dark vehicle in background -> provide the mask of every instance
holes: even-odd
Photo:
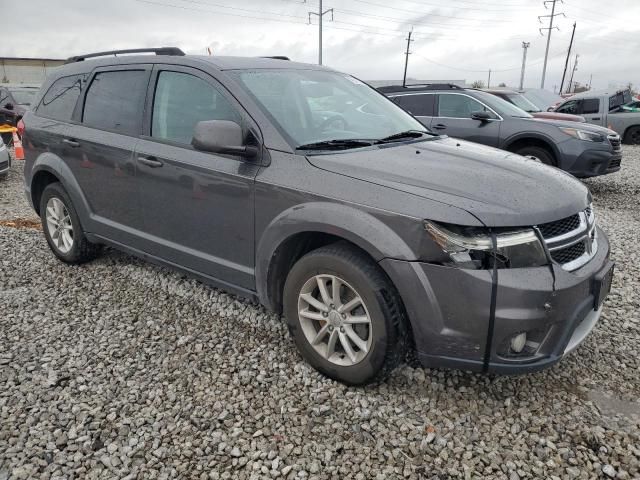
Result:
[[[544,118],[548,119],[578,122],[582,123],[586,121],[585,118],[578,115],[573,115],[548,111],[539,108],[529,100],[521,93],[512,90],[504,89],[483,89],[483,90],[507,101],[527,112],[536,118]]]
[[[619,136],[611,130],[582,123],[542,119],[537,119],[516,106],[489,93],[477,89],[465,88],[450,84],[434,84],[419,86],[389,86],[378,88],[421,121],[425,126],[438,133],[498,148],[536,159],[546,164],[555,166],[577,177],[591,177],[615,172],[621,168],[622,153]]]
[[[549,111],[549,108],[563,101],[563,97],[557,94],[544,89],[536,88],[524,88],[520,93],[528,100],[535,105],[539,109],[542,111]]]
[[[16,127],[19,121],[22,117],[39,91],[39,87],[35,86],[0,84],[0,125],[6,124]],[[11,134],[1,134],[6,145],[12,144]]]
[[[45,237],[53,253],[65,263],[81,263],[96,257],[104,244],[175,269],[261,303],[275,312],[283,313],[297,348],[306,361],[325,375],[352,385],[379,380],[405,359],[406,349],[414,349],[424,365],[503,373],[528,372],[550,366],[579,345],[597,323],[613,274],[607,237],[597,225],[588,188],[564,172],[507,152],[430,133],[412,116],[357,78],[319,66],[265,58],[186,56],[178,48],[144,49],[157,55],[122,55],[92,59],[106,53],[73,58],[46,81],[32,109],[25,114],[25,185],[27,195],[41,219]]]
[[[555,112],[563,113],[580,114],[591,124],[605,126],[617,132],[621,137],[624,143],[640,145],[640,112],[624,107],[634,101],[629,89],[616,91],[586,91],[572,96],[555,108]]]

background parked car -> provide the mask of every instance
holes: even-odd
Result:
[[[536,88],[526,88],[519,92],[532,103],[538,107],[541,111],[548,111],[549,108],[562,102],[564,98],[559,95],[548,90]]]
[[[539,108],[529,100],[521,93],[507,89],[486,89],[483,90],[511,103],[522,109],[536,118],[545,118],[555,120],[573,121],[582,123],[586,121],[584,117],[578,115],[574,115],[555,112],[550,112]]]
[[[612,91],[606,90],[604,91],[588,91],[574,95],[559,105],[554,111],[562,113],[578,114],[584,116],[587,122],[596,125],[605,126],[617,132],[625,143],[640,145],[640,112],[624,109],[623,106],[632,102],[633,98],[630,90]]]
[[[39,86],[13,85],[0,85],[0,125],[5,124],[16,126],[19,121],[30,106],[32,101],[35,97],[39,90]],[[5,144],[9,145],[11,142],[11,134],[1,134]]]
[[[8,150],[3,142],[2,138],[0,138],[0,179],[4,179],[8,174],[9,170],[11,166],[11,158],[9,154]]]
[[[391,86],[378,89],[415,116],[426,126],[439,133],[495,147],[537,159],[547,164],[556,166],[578,177],[598,176],[620,170],[622,154],[619,136],[611,130],[583,123],[538,119],[512,104],[484,91],[447,84],[434,84],[418,86]]]

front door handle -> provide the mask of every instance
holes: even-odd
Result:
[[[147,157],[143,156],[138,156],[138,160],[139,162],[148,166],[152,168],[158,168],[163,166],[163,163],[156,158],[152,156]]]
[[[446,129],[447,127],[446,125],[442,124],[437,124],[432,127],[432,128],[437,129]]]
[[[74,148],[80,147],[80,143],[78,141],[71,139],[63,139],[62,142]]]

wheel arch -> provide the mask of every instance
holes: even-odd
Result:
[[[556,167],[559,163],[560,153],[555,144],[550,138],[541,135],[528,133],[522,133],[524,134],[516,135],[506,140],[503,148],[506,150],[514,153],[521,148],[528,146],[534,146],[542,148],[548,151],[552,156]]]

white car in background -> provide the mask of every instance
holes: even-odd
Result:
[[[7,177],[9,170],[11,166],[11,158],[8,150],[4,144],[0,136],[0,179],[3,179]]]

